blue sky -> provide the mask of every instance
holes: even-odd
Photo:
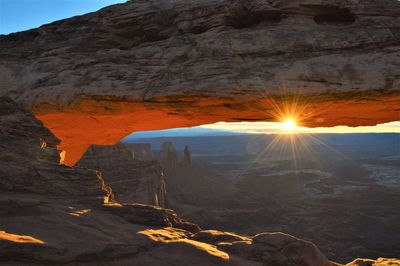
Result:
[[[14,32],[22,31],[38,27],[51,22],[62,19],[95,11],[109,5],[126,2],[126,0],[0,0],[0,34],[8,34]]]

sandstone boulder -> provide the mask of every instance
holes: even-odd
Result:
[[[246,239],[219,244],[218,247],[222,249],[254,261],[260,262],[264,265],[289,266],[299,265],[320,266],[331,266],[335,265],[326,258],[315,245],[310,242],[295,238],[295,237],[281,233],[263,233],[255,236],[251,239]]]

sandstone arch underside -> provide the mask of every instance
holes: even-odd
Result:
[[[305,126],[368,125],[400,120],[400,2],[393,0],[372,1],[308,0],[299,1],[271,0],[236,1],[230,0],[170,0],[142,0],[111,6],[96,12],[52,23],[30,31],[0,36],[0,95],[9,97],[27,106],[61,141],[61,148],[67,151],[65,163],[74,164],[90,144],[112,144],[134,131],[190,126],[221,121],[276,121],[277,109],[291,108]]]

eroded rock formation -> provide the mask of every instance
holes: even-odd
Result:
[[[174,211],[152,206],[137,204],[120,204],[113,199],[111,190],[94,171],[68,167],[58,164],[59,152],[56,148],[58,141],[38,120],[8,99],[0,98],[0,168],[2,172],[0,176],[0,186],[2,190],[0,197],[0,265],[161,265],[232,265],[236,266],[263,265],[270,263],[298,266],[333,265],[313,244],[282,234],[262,234],[251,237],[241,237],[231,233],[212,231],[200,231],[199,227],[179,218]],[[52,175],[43,174],[44,168],[51,169]],[[89,174],[83,176],[82,171]]]
[[[150,144],[142,143],[124,143],[125,147],[132,151],[134,159],[142,161],[150,161],[154,160],[154,156],[153,155]]]
[[[192,163],[191,158],[191,153],[189,149],[189,146],[187,145],[186,144],[183,152],[183,165],[186,167],[191,167]]]
[[[60,165],[60,151],[56,148],[60,141],[31,114],[26,111],[7,98],[0,98],[0,181],[0,189],[4,192],[8,193],[13,192],[20,192],[44,195],[48,197],[55,197],[73,199],[95,203],[99,203],[108,202],[113,196],[110,188],[105,185],[100,173],[94,170],[80,169],[74,169],[64,165]]]
[[[84,155],[80,160],[77,165],[83,167],[100,171],[107,184],[111,186],[116,197],[119,202],[128,203],[139,203],[166,207],[166,193],[165,182],[160,164],[156,161],[152,160],[152,154],[150,149],[150,145],[134,144],[128,144],[120,143],[112,146],[91,145]]]
[[[178,155],[175,147],[173,143],[169,141],[162,143],[161,152],[161,156],[160,160],[163,166],[167,171],[174,168],[177,165],[178,161]]]
[[[399,120],[400,3],[394,0],[352,0],[348,1],[334,0],[234,0],[170,1],[153,0],[149,1],[133,1],[109,7],[93,13],[55,22],[36,29],[0,37],[0,95],[6,95],[28,106],[62,141],[62,149],[67,151],[65,163],[74,164],[91,144],[114,144],[128,134],[136,131],[187,126],[222,121],[272,121],[280,119],[279,109],[294,113],[303,125],[316,126],[351,125],[373,125],[384,122]],[[288,102],[293,108],[284,108]]]
[[[197,245],[201,249],[206,249],[216,257],[221,262],[210,262],[206,265],[213,265],[221,263],[223,260],[230,259],[230,265],[266,265],[287,266],[292,265],[331,266],[336,265],[331,262],[320,252],[316,246],[309,242],[281,233],[266,233],[257,235],[253,237],[242,237],[231,233],[215,231],[215,230],[202,231],[195,234],[189,234],[181,230],[162,229],[160,230],[146,230],[138,233],[148,236],[150,238],[162,243],[189,244]],[[173,265],[180,265],[185,264],[185,262],[179,261]],[[197,241],[201,238],[202,242]]]

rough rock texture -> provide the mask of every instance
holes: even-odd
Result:
[[[201,230],[200,227],[195,224],[189,222],[178,217],[176,213],[173,210],[160,208],[155,206],[145,205],[134,203],[136,204],[120,204],[112,203],[104,206],[103,210],[114,214],[122,217],[126,220],[132,223],[149,225],[153,226],[170,227],[180,228],[193,233],[197,233]]]
[[[290,114],[281,114],[280,109],[298,117],[302,124],[312,126],[352,125],[372,125],[399,119],[400,33],[400,3],[395,0],[295,0],[189,0],[140,0],[112,6],[93,13],[55,22],[32,30],[0,37],[0,95],[6,95],[27,105],[62,141],[62,148],[67,151],[65,163],[74,164],[90,144],[112,144],[134,131],[195,125],[220,121],[264,120],[269,121],[278,120]],[[298,103],[291,108],[283,107],[294,102]]]
[[[38,195],[34,196],[24,193],[4,193],[0,194],[0,213],[2,217],[0,221],[0,265],[7,265],[142,265],[146,265],[145,261],[135,257],[140,254],[142,256],[154,249],[157,249],[157,244],[136,234],[137,232],[151,228],[157,229],[161,227],[172,225],[195,232],[199,230],[197,226],[179,219],[173,211],[142,205],[124,205],[108,204],[98,207],[81,203],[77,204],[67,199],[52,200],[45,195]],[[188,247],[188,253],[195,252],[195,247]],[[155,265],[168,265],[161,262]],[[207,254],[202,258],[207,260]],[[168,254],[165,259],[168,261]],[[172,258],[174,250],[172,249]]]
[[[199,232],[198,232],[191,237],[191,239],[202,242],[215,245],[219,243],[230,243],[238,241],[250,241],[251,239],[252,238],[240,236],[233,233],[227,232],[223,232],[215,230],[204,230]]]
[[[264,262],[267,265],[285,266],[298,265],[312,265],[325,266],[332,265],[314,244],[282,233],[263,233],[255,236],[250,241],[246,240],[242,241],[222,242],[216,246],[220,247],[223,250],[228,250],[235,254],[239,254],[251,260]]]
[[[137,204],[120,204],[113,200],[111,191],[94,171],[71,168],[58,164],[59,152],[56,147],[58,140],[35,118],[8,99],[0,98],[0,146],[1,150],[0,165],[0,187],[3,191],[0,195],[0,265],[9,265],[159,265],[231,265],[262,265],[268,263],[268,259],[261,257],[251,258],[224,251],[217,246],[200,241],[200,237],[209,243],[209,232],[200,234],[200,227],[179,218],[174,211],[152,206]],[[312,266],[317,265],[320,261],[327,262],[326,258],[315,248],[305,264],[292,264],[300,266],[308,265]],[[233,234],[211,231],[215,235],[227,242],[243,238],[232,238]],[[296,256],[299,251],[308,250],[309,243],[305,243],[291,248],[291,256]],[[109,198],[107,203],[102,203]]]
[[[70,167],[59,164],[60,160],[60,151],[56,148],[60,141],[32,115],[7,98],[0,98],[0,189],[4,192],[22,192],[46,195],[49,197],[59,197],[101,203],[109,201],[113,196],[110,188],[106,185],[101,177],[101,173],[93,170],[81,169],[74,169]]]
[[[161,156],[160,160],[162,165],[167,171],[174,168],[177,165],[178,161],[178,155],[175,147],[173,143],[169,141],[165,142],[164,142],[161,147]]]
[[[125,147],[132,151],[134,159],[142,161],[150,161],[154,160],[154,156],[153,155],[150,144],[142,143],[124,143]]]
[[[147,160],[145,161],[136,159],[143,157],[146,159],[150,158],[151,153],[150,149],[145,150],[146,152],[139,153],[141,145],[136,145],[120,143],[112,146],[106,146],[92,145],[86,152],[77,164],[78,166],[101,171],[103,177],[107,184],[112,187],[114,194],[118,201],[125,203],[139,203],[166,207],[166,193],[165,182],[160,164],[154,160]],[[142,147],[151,147],[147,145]]]
[[[322,254],[316,246],[309,242],[281,233],[264,233],[248,238],[237,236],[231,233],[222,232],[211,230],[204,232],[202,231],[194,235],[187,234],[181,239],[185,232],[174,230],[174,231],[162,229],[160,230],[149,230],[140,232],[157,241],[165,243],[192,243],[199,246],[208,247],[208,250],[221,258],[230,258],[233,262],[247,260],[246,265],[263,265],[286,266],[302,265],[319,266],[330,266],[335,265]],[[216,239],[224,240],[216,243]],[[200,243],[199,239],[203,240]]]
[[[189,146],[187,145],[186,144],[183,152],[183,165],[186,167],[190,167],[192,166],[191,153],[189,149]]]
[[[379,258],[375,260],[369,259],[357,259],[353,261],[350,263],[346,264],[346,266],[396,266],[400,265],[400,259],[393,259],[383,258]]]

